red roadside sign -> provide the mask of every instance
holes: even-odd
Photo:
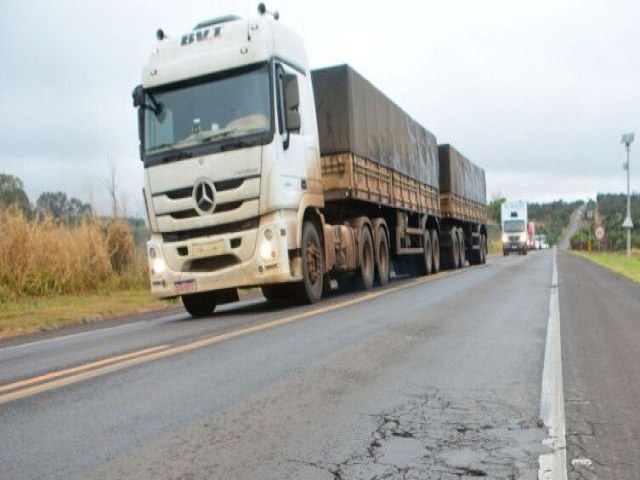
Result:
[[[595,230],[595,236],[598,240],[602,240],[605,236],[605,230],[603,226],[598,226]]]

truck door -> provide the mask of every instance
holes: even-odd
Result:
[[[304,84],[303,77],[296,70],[285,64],[276,62],[275,67],[277,114],[277,132],[282,140],[278,144],[278,157],[283,159],[281,167],[284,188],[287,192],[287,197],[300,196],[308,187],[307,154],[307,144],[310,140],[313,145],[313,140],[307,132],[310,127],[306,125],[304,112],[309,106],[304,105],[305,95],[300,94],[299,112],[301,113],[301,125],[299,131],[287,132],[286,126],[284,100],[284,80],[286,75],[295,75],[300,89]]]

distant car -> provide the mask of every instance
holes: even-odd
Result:
[[[541,244],[540,240],[535,240],[535,242],[534,246],[536,250],[542,249]]]

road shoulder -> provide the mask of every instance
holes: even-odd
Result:
[[[569,467],[568,479],[602,478],[635,479],[639,468],[637,449],[640,442],[640,386],[637,375],[640,365],[640,287],[610,271],[578,257],[561,252],[558,257],[560,288],[560,308],[567,436],[567,459]]]

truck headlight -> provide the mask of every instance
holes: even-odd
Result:
[[[166,268],[166,264],[161,255],[161,251],[156,245],[150,244],[148,247],[148,253],[149,267],[152,275],[160,275],[164,272]]]
[[[503,233],[502,236],[502,241],[503,243],[507,243],[508,241],[508,235],[505,233]]]
[[[527,241],[527,233],[525,232],[520,234],[520,241],[523,242]]]
[[[164,271],[166,267],[164,260],[160,258],[157,258],[151,261],[151,273],[154,275],[161,275]]]

